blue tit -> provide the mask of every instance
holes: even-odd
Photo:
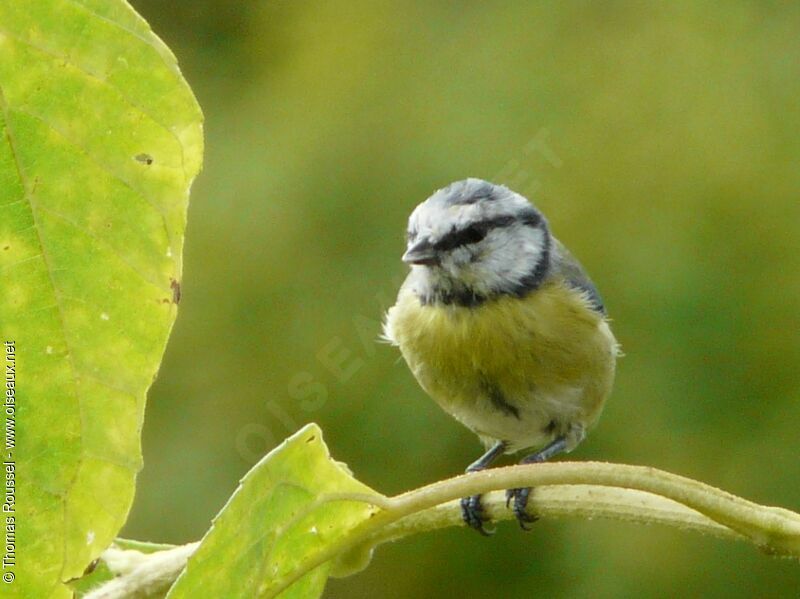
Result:
[[[478,435],[487,451],[466,470],[471,473],[488,467],[499,455],[537,447],[522,463],[540,462],[575,448],[598,419],[613,384],[618,345],[610,329],[601,296],[579,263],[551,233],[546,218],[526,198],[503,186],[470,177],[439,190],[415,208],[409,219],[406,252],[401,259],[411,267],[394,306],[387,311],[383,336],[398,348],[422,388],[447,412]],[[484,534],[486,518],[478,495],[461,500],[464,522]],[[530,489],[511,489],[506,493],[521,527],[535,520],[526,510]]]

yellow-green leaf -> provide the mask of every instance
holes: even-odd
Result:
[[[252,599],[258,597],[274,597],[287,582],[301,575],[299,579],[278,595],[283,599],[296,597],[306,599],[320,596],[332,568],[330,561],[310,570],[309,563],[328,547],[342,540],[359,524],[370,518],[378,509],[363,500],[365,496],[383,499],[376,492],[353,478],[345,466],[331,459],[319,428],[310,423],[261,460],[243,479],[240,486],[223,509],[168,595],[168,599],[188,599],[198,597],[218,597]]]
[[[17,444],[10,450],[17,472],[15,582],[5,587],[25,597],[67,597],[70,593],[62,583],[79,575],[112,540],[125,520],[132,500],[135,476],[141,466],[140,435],[146,392],[156,374],[175,315],[189,187],[200,168],[202,149],[201,112],[171,53],[123,0],[40,0],[0,2],[0,336],[14,343],[16,362],[15,420]]]

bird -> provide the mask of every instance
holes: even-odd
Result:
[[[486,451],[465,470],[469,473],[484,470],[502,455],[532,450],[520,463],[539,463],[574,449],[596,423],[613,385],[619,346],[610,328],[603,300],[581,265],[552,234],[546,216],[527,199],[507,187],[476,178],[468,178],[439,189],[414,209],[408,220],[406,250],[401,259],[411,268],[398,293],[396,302],[385,314],[382,338],[397,347],[423,390],[447,413],[478,435]],[[484,525],[488,520],[479,494],[460,500],[463,522],[483,535],[491,534]],[[537,519],[526,511],[531,488],[506,490],[506,503],[524,530]]]

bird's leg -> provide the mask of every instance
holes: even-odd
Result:
[[[535,522],[538,518],[527,513],[526,508],[531,488],[515,488],[506,491],[506,504],[508,507],[512,499],[514,503],[513,507],[513,511],[520,525],[523,530],[531,530],[525,525]],[[567,435],[561,435],[540,450],[522,459],[520,464],[542,463],[563,452],[569,450]]]
[[[491,533],[485,530],[483,526],[485,519],[483,513],[483,508],[480,501],[481,495],[475,495],[461,499],[462,518],[467,525],[476,530],[485,536],[489,536]],[[506,449],[506,443],[502,441],[498,441],[477,460],[466,469],[466,473],[476,472],[485,469],[495,461]]]

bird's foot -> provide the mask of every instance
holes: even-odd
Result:
[[[539,518],[528,513],[526,508],[531,490],[531,488],[516,488],[506,490],[506,507],[509,507],[513,499],[513,512],[521,528],[526,531],[531,530],[530,524],[536,522]]]
[[[481,503],[481,495],[473,495],[473,496],[462,498],[460,503],[462,512],[462,517],[465,523],[470,527],[474,529],[484,536],[490,536],[494,534],[494,530],[486,530],[483,523],[489,520],[485,515],[483,507]]]

